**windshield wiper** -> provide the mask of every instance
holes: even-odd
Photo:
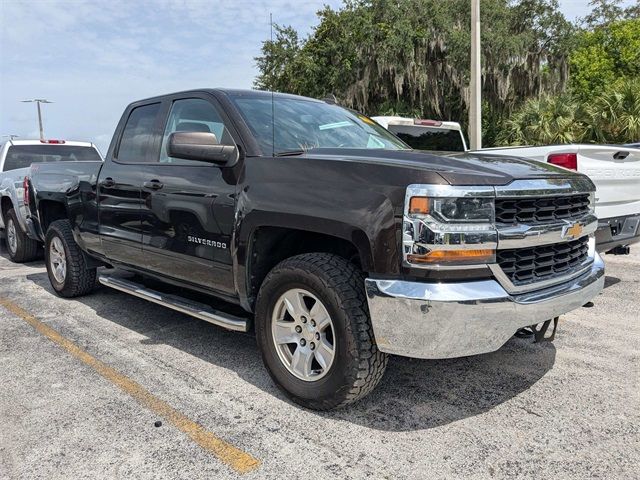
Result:
[[[306,150],[300,149],[296,149],[294,150],[286,150],[278,152],[274,154],[275,157],[286,156],[291,156],[302,155],[306,153]]]

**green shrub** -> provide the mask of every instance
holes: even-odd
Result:
[[[497,137],[497,143],[504,145],[542,145],[586,142],[605,143],[625,143],[640,140],[640,78],[618,80],[605,87],[603,91],[589,100],[582,102],[577,95],[564,94],[557,96],[544,96],[538,99],[530,99],[507,120],[503,122],[501,130]]]

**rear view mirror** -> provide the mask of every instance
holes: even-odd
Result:
[[[234,146],[220,144],[215,134],[207,132],[175,132],[170,134],[168,145],[168,155],[171,157],[199,161],[216,164],[222,166],[232,166],[238,159],[238,149]]]

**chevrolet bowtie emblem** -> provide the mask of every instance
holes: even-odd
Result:
[[[569,238],[573,239],[579,237],[583,231],[583,227],[578,223],[574,223],[573,225],[568,225],[563,228],[562,234],[562,238]]]

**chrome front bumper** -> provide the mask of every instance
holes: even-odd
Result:
[[[604,288],[604,263],[598,254],[594,254],[594,261],[590,270],[567,282],[540,290],[519,294],[509,294],[496,280],[488,280],[458,283],[426,283],[395,280],[366,279],[366,288],[371,319],[378,348],[384,352],[410,357],[433,359],[458,357],[485,353],[497,350],[520,328],[542,322],[580,307],[596,296]]]

